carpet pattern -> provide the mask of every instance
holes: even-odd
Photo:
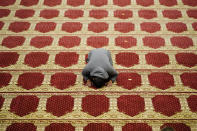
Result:
[[[0,0],[0,109],[0,131],[7,131],[83,131],[157,131],[166,126],[171,126],[178,131],[197,131],[197,33],[197,0]],[[120,73],[117,80],[112,87],[105,87],[101,89],[96,89],[93,87],[85,87],[81,72],[84,67],[88,52],[95,48],[104,48],[111,51],[115,69]]]

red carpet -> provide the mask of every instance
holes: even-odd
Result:
[[[1,43],[0,48],[0,131],[94,131],[157,131],[166,126],[170,126],[179,131],[197,131],[197,14],[197,0],[0,0],[0,39]],[[99,89],[84,86],[84,84],[81,72],[84,67],[88,52],[95,48],[104,48],[111,51],[115,69],[120,73],[117,80],[112,87],[106,87]]]

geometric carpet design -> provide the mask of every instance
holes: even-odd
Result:
[[[166,126],[171,126],[177,131],[197,131],[197,0],[0,0],[0,116],[0,131],[157,131]],[[88,52],[95,48],[105,48],[111,52],[114,67],[119,74],[115,83],[110,87],[104,87],[100,89],[85,86],[81,73],[86,64],[85,62]]]

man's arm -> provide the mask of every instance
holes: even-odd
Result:
[[[110,51],[107,51],[107,53],[109,60],[110,63],[113,67],[113,63]]]
[[[89,78],[90,73],[90,69],[88,65],[85,65],[87,66],[83,69],[82,74],[85,81],[87,81]]]
[[[118,75],[117,71],[112,67],[109,71],[108,73],[111,78],[109,79],[114,83]]]
[[[87,64],[89,62],[92,52],[91,50],[88,54],[88,58],[86,60]]]

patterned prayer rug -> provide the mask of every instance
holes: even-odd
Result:
[[[0,114],[0,131],[94,131],[157,131],[166,126],[170,126],[179,131],[197,131],[197,16],[197,0],[0,0]],[[85,86],[82,77],[81,72],[85,65],[85,59],[89,51],[95,48],[104,48],[111,51],[115,69],[119,72],[119,76],[113,86],[100,89]]]

